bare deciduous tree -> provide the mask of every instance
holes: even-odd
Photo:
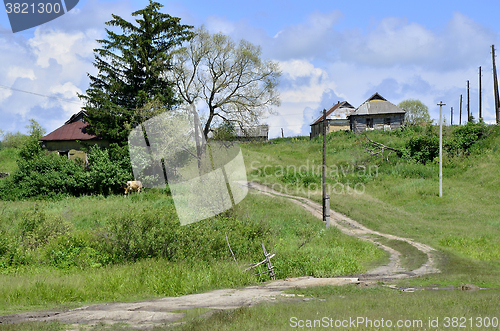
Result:
[[[202,27],[196,31],[196,35],[187,46],[176,52],[174,59],[174,68],[172,72],[178,91],[179,96],[194,109],[197,102],[201,100],[205,103],[208,109],[208,114],[201,128],[206,138],[214,122],[218,119],[239,124],[241,126],[257,123],[266,111],[272,113],[274,106],[280,106],[279,94],[276,88],[279,82],[280,72],[277,62],[261,60],[261,48],[243,39],[237,43],[223,33],[211,34]]]

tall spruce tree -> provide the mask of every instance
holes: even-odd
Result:
[[[90,132],[101,136],[111,142],[125,144],[130,130],[133,125],[144,121],[153,116],[155,112],[150,114],[145,106],[150,101],[160,102],[168,110],[178,102],[173,88],[174,84],[166,78],[165,73],[172,69],[171,60],[172,52],[185,41],[189,41],[193,37],[192,26],[180,25],[180,19],[160,12],[161,4],[150,0],[150,5],[131,14],[136,17],[137,26],[116,15],[112,15],[113,19],[105,24],[122,29],[121,34],[106,29],[108,39],[98,40],[102,47],[94,50],[95,61],[94,65],[99,71],[96,77],[88,74],[91,81],[85,95],[78,95],[85,103],[84,108],[87,114],[87,120],[90,124]]]

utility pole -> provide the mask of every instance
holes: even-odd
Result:
[[[443,104],[441,100],[439,104],[440,108],[439,125],[439,197],[442,197],[442,106],[446,105],[444,104]]]
[[[482,93],[481,70],[481,66],[479,66],[479,120],[483,119],[482,118]]]
[[[453,124],[453,107],[451,107],[451,115],[450,126],[454,125]]]
[[[460,96],[460,104],[459,119],[459,125],[461,125],[462,111],[462,93]]]
[[[495,62],[495,49],[493,44],[492,47],[492,57],[493,71],[494,91],[495,104],[496,124],[499,125],[500,123],[500,102],[497,77],[497,74]]]
[[[323,139],[323,150],[322,171],[322,209],[323,221],[326,222],[326,132],[327,134],[326,125],[327,122],[326,117],[326,109],[324,109],[323,112],[323,125],[322,129]]]
[[[467,124],[470,120],[470,105],[469,88],[469,80],[467,80]]]

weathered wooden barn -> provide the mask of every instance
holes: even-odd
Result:
[[[388,101],[377,93],[376,93],[367,100],[355,110],[348,115],[351,131],[358,133],[370,130],[392,130],[400,128],[404,123],[405,111]]]
[[[87,159],[86,153],[82,150],[85,145],[91,145],[96,144],[102,147],[108,147],[110,143],[98,136],[90,134],[87,132],[89,125],[85,120],[85,113],[82,109],[79,113],[75,114],[62,126],[50,133],[40,139],[43,148],[50,152],[58,153],[59,155],[74,159],[78,158],[83,159],[86,163]]]
[[[242,127],[236,124],[235,124],[234,128],[234,132],[236,139],[241,140],[259,140],[268,141],[269,125],[265,124],[253,126],[244,126]]]
[[[344,102],[339,102],[330,108],[326,113],[326,117],[327,125],[326,127],[327,133],[343,130],[350,130],[350,125],[348,115],[356,109],[346,101],[342,101]],[[311,124],[310,138],[313,138],[321,134],[323,129],[323,114]]]

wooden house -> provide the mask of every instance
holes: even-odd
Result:
[[[344,102],[339,102],[330,108],[326,113],[327,133],[343,130],[350,130],[350,125],[348,115],[356,109],[346,101],[342,101]],[[323,129],[323,114],[311,124],[310,138],[313,138],[321,134]]]
[[[96,144],[102,147],[108,147],[109,143],[100,137],[87,132],[89,125],[85,120],[85,113],[82,109],[79,113],[75,114],[59,128],[48,134],[40,139],[43,148],[50,152],[57,153],[70,159],[74,159],[78,158],[83,159],[86,163],[87,159],[86,153],[82,150],[85,145],[91,145]]]
[[[391,103],[377,93],[376,93],[367,100],[355,110],[348,115],[351,130],[356,133],[363,132],[369,130],[392,130],[400,128],[404,123],[405,111],[402,109]]]

